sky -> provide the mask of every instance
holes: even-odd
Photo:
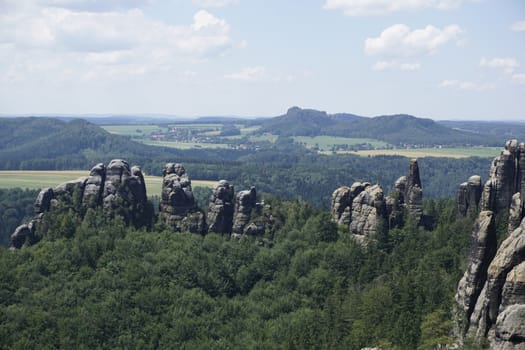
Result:
[[[275,116],[283,114],[292,106],[322,110],[332,113],[343,112],[371,116],[403,113],[436,119],[487,120],[510,120],[525,121],[525,0],[0,0],[0,115],[52,114],[93,115],[139,114],[189,116]]]

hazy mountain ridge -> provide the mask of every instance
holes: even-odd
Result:
[[[481,134],[503,136],[509,139],[525,139],[525,121],[456,121],[446,120],[444,121],[439,121],[438,123],[447,127],[462,131],[473,132],[471,133]]]
[[[262,133],[270,133],[285,136],[315,136],[322,135],[367,138],[376,139],[397,145],[424,145],[428,146],[443,145],[457,146],[474,145],[496,146],[502,143],[506,138],[495,135],[484,135],[472,132],[456,130],[436,122],[431,119],[421,118],[404,114],[379,116],[370,118],[349,114],[329,114],[321,111],[291,107],[286,114],[266,120],[261,121],[261,127],[257,132]]]

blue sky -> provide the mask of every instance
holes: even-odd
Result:
[[[273,116],[282,114],[291,106],[319,109],[330,113],[345,112],[368,116],[403,113],[436,119],[507,120],[525,120],[525,0],[165,0],[0,0],[0,114],[165,114],[185,116],[212,115]]]

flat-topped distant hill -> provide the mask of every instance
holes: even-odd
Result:
[[[377,139],[395,145],[421,145],[432,146],[437,145],[460,146],[478,145],[489,146],[497,146],[506,140],[506,135],[483,133],[465,130],[458,130],[425,118],[420,118],[404,114],[379,116],[371,118],[363,117],[351,114],[328,114],[322,111],[292,107],[283,115],[261,121],[261,128],[256,132],[276,134],[283,136],[311,136],[326,135],[348,137]]]

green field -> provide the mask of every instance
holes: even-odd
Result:
[[[169,124],[170,129],[171,128],[188,129],[196,130],[215,129],[219,129],[224,125],[222,124],[218,123],[210,124],[203,123],[203,124],[197,123],[193,123],[185,124],[187,123],[182,123],[180,124]]]
[[[321,151],[330,151],[333,146],[342,145],[346,145],[351,146],[363,144],[369,144],[375,148],[384,148],[389,145],[385,142],[373,139],[361,138],[351,138],[328,136],[324,135],[322,136],[309,137],[307,136],[297,136],[293,138],[296,143],[304,144],[308,148],[317,148]]]
[[[502,148],[498,147],[474,147],[470,148],[432,148],[410,149],[396,149],[374,150],[365,150],[347,153],[356,154],[363,156],[390,155],[398,155],[411,158],[434,157],[461,158],[474,157],[494,157],[500,154]]]
[[[209,143],[199,143],[187,142],[167,141],[163,141],[141,140],[136,140],[144,144],[154,146],[159,146],[172,148],[183,149],[207,148],[215,149],[218,148],[229,148],[229,145],[225,144]]]
[[[161,132],[166,132],[168,128],[164,127],[160,127],[156,125],[103,125],[102,128],[109,132],[113,134],[124,135],[135,137],[140,137],[154,133]]]
[[[22,188],[37,189],[57,186],[65,182],[89,175],[89,171],[0,171],[0,188]],[[162,177],[150,176],[145,176],[146,185],[148,196],[156,195],[160,196],[162,184]],[[216,183],[216,181],[201,180],[192,180],[193,187],[213,187]]]

